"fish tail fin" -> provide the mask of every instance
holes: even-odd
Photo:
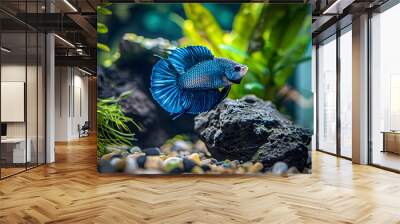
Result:
[[[188,111],[187,109],[185,110],[184,110],[178,113],[171,113],[170,116],[172,116],[172,120],[175,120],[182,115]]]
[[[178,114],[186,110],[189,106],[187,100],[183,100],[184,96],[183,92],[178,85],[178,73],[170,63],[165,59],[160,59],[153,68],[151,76],[150,91],[153,97],[158,103],[161,107],[172,114]]]

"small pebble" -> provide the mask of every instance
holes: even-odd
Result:
[[[164,171],[169,173],[173,170],[177,168],[179,169],[183,169],[183,165],[182,158],[174,157],[170,157],[165,160],[164,159],[163,165]]]
[[[123,171],[125,167],[126,162],[125,159],[117,158],[112,158],[110,162],[111,166],[113,166],[116,171]]]
[[[221,173],[224,169],[216,165],[210,165],[211,171],[214,173]]]
[[[160,155],[160,159],[163,161],[167,159],[169,157],[166,155]]]
[[[182,158],[190,155],[190,153],[186,151],[182,151],[178,152],[179,157],[181,157]]]
[[[183,171],[181,168],[177,167],[169,171],[169,173],[174,174],[181,174]]]
[[[142,155],[138,157],[137,156],[136,160],[139,168],[144,168],[146,160],[146,156],[144,155]]]
[[[246,170],[242,167],[238,167],[235,173],[238,174],[245,174],[246,172]]]
[[[172,145],[171,150],[172,151],[183,151],[190,152],[192,148],[192,145],[186,142],[187,141],[180,140],[178,140]]]
[[[195,174],[203,174],[204,172],[202,168],[198,166],[196,166],[192,168],[191,172]]]
[[[204,172],[208,172],[212,170],[211,169],[209,165],[205,164],[204,164],[202,165],[201,166],[201,167]]]
[[[101,158],[101,160],[111,160],[111,159],[114,154],[115,153],[107,153],[109,154],[104,154]]]
[[[129,152],[125,151],[123,151],[122,153],[121,151],[121,155],[120,153],[121,157],[125,157],[124,158],[128,156],[129,154],[130,156]]]
[[[226,162],[225,161],[222,165],[222,167],[226,169],[231,168],[231,164]]]
[[[155,147],[151,148],[148,148],[143,150],[144,153],[148,156],[159,156],[161,153],[159,148]]]
[[[141,147],[135,146],[129,149],[129,153],[134,154],[132,153],[137,153],[142,152],[140,148]]]
[[[287,173],[288,169],[288,165],[286,163],[282,162],[277,162],[273,165],[272,170],[272,174],[277,175],[285,175],[283,174]]]
[[[287,171],[287,173],[292,174],[296,174],[300,173],[296,167],[294,166],[290,167]]]
[[[103,173],[108,173],[115,172],[115,170],[113,166],[111,166],[110,161],[111,160],[107,160],[101,159],[98,163],[98,172]]]
[[[246,162],[242,164],[242,167],[247,171],[245,172],[249,172],[250,168],[254,165],[253,164],[252,162]]]
[[[190,159],[184,158],[183,160],[183,164],[184,172],[192,172],[192,170],[196,165],[196,163]]]
[[[118,153],[114,152],[110,153],[109,153],[102,156],[101,159],[108,160],[110,160],[114,158],[119,158],[123,157]]]
[[[128,156],[126,159],[126,161],[125,172],[130,173],[135,173],[136,169],[137,171],[138,165],[136,159],[132,156]]]
[[[217,161],[215,164],[219,166],[224,164],[224,162],[222,161]]]
[[[211,159],[205,159],[201,161],[201,164],[204,165],[211,164]]]
[[[194,153],[192,154],[188,157],[196,163],[196,164],[200,165],[201,163],[200,157],[198,153]]]
[[[257,162],[251,166],[248,171],[251,173],[255,173],[260,172],[263,168],[263,164],[259,162]]]
[[[233,164],[237,165],[236,166],[240,165],[240,162],[238,160],[234,160],[230,163]]]
[[[146,159],[144,167],[146,169],[157,169],[162,170],[162,168],[163,164],[159,156],[147,156]]]

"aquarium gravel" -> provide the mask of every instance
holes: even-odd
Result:
[[[108,153],[102,156],[98,161],[98,171],[102,173],[112,173],[119,172],[131,174],[251,174],[264,173],[262,163],[258,162],[231,160],[227,160],[219,161],[212,157],[201,140],[192,143],[189,141],[178,140],[174,142],[168,142],[159,148],[157,147],[142,149],[138,147],[108,147]],[[265,171],[276,175],[286,175],[290,173],[299,173],[295,167],[290,168],[283,162],[277,162],[272,168]]]

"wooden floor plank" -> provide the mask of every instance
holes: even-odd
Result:
[[[0,181],[0,223],[153,223],[386,223],[400,223],[400,175],[369,166],[355,165],[348,161],[318,152],[313,152],[313,171],[311,175],[302,174],[285,177],[263,176],[201,177],[146,177],[122,175],[99,175],[96,170],[96,144],[94,136],[65,144],[56,144],[56,163],[40,167]]]

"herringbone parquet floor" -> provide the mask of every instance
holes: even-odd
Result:
[[[336,158],[332,156],[316,152],[313,154],[313,175],[295,175],[288,177],[259,176],[209,177],[169,177],[101,176],[96,173],[95,140],[92,136],[80,141],[57,145],[57,163],[40,167],[7,179],[0,181],[0,223],[167,223],[175,224],[180,223],[314,223],[370,223],[375,224],[400,223],[400,175],[368,166],[352,165],[350,161]]]

